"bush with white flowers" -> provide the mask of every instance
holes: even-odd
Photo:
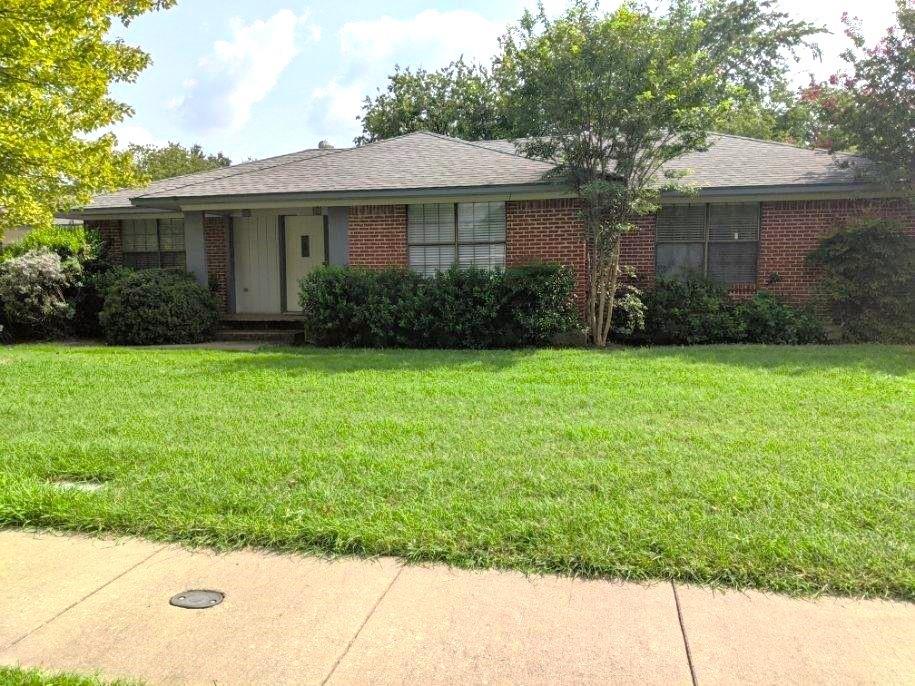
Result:
[[[0,302],[7,325],[17,338],[51,338],[65,333],[74,313],[73,308],[67,298],[68,292],[79,286],[82,269],[78,261],[74,259],[62,260],[60,256],[46,249],[38,249],[0,262]]]

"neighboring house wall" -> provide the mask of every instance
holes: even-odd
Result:
[[[406,205],[367,205],[351,207],[348,214],[349,244],[349,264],[353,266],[376,268],[407,266],[407,220]]]

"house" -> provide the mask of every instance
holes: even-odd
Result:
[[[213,287],[226,317],[294,314],[298,307],[298,282],[306,273],[325,263],[376,268],[399,266],[429,273],[454,265],[492,267],[536,261],[559,262],[575,270],[579,300],[584,303],[587,266],[583,229],[574,197],[556,181],[545,177],[552,164],[517,155],[511,141],[468,142],[422,131],[349,149],[317,148],[171,179],[95,197],[89,205],[71,214],[100,231],[113,261],[136,267],[182,267]],[[697,195],[667,194],[659,214],[638,219],[638,230],[623,238],[622,262],[633,267],[643,285],[689,268],[702,271],[741,295],[765,288],[798,303],[810,297],[813,276],[805,269],[804,258],[822,236],[855,214],[873,212],[901,220],[915,233],[915,214],[908,204],[865,183],[826,152],[730,135],[715,135],[708,151],[688,154],[670,166],[691,171],[686,181],[701,188]]]

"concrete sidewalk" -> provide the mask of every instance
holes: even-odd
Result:
[[[0,532],[0,663],[141,679],[154,683],[281,684],[332,683],[523,683],[527,684],[602,683],[714,684],[719,683],[915,683],[915,606],[905,603],[835,599],[799,600],[759,593],[720,592],[666,583],[642,585],[552,577],[529,577],[513,572],[467,572],[439,566],[405,566],[392,559],[327,561],[311,557],[272,555],[249,551],[217,555],[132,539],[106,540],[9,530]],[[193,588],[221,589],[226,595],[224,603],[206,610],[185,610],[168,605],[171,595]]]

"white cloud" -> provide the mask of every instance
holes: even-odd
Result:
[[[360,81],[343,86],[334,79],[324,86],[316,88],[311,92],[311,110],[310,123],[321,138],[328,138],[337,145],[350,145],[353,138],[362,130],[356,118],[360,114],[363,100],[368,91],[367,85]]]
[[[306,10],[298,15],[289,9],[282,9],[266,20],[256,20],[247,24],[236,18],[230,19],[231,39],[215,41],[210,53],[199,60],[200,74],[184,81],[185,92],[181,99],[172,103],[188,126],[199,131],[225,130],[238,131],[250,119],[252,107],[266,97],[276,85],[281,74],[300,51],[302,41],[316,41],[320,39],[320,29],[310,19],[310,12]]]
[[[436,10],[426,10],[409,19],[399,20],[386,15],[376,19],[347,22],[340,30],[340,46],[343,56],[352,60],[366,62],[383,61],[388,62],[402,54],[422,56],[419,60],[409,63],[414,66],[419,62],[427,67],[435,68],[462,55],[469,60],[487,61],[495,53],[498,39],[505,27],[474,12],[461,10],[443,12]]]

